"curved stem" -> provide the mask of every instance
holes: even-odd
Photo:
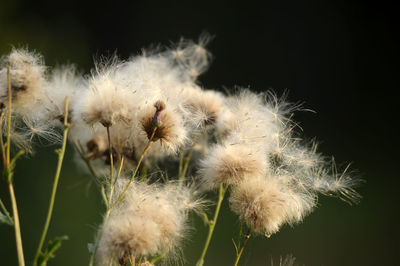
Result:
[[[206,131],[206,130],[204,127],[202,131],[196,135],[196,132],[193,132],[192,135],[193,143],[190,148],[187,155],[186,154],[185,158],[182,152],[180,156],[179,171],[179,187],[181,187],[182,186],[185,179],[186,174],[188,169],[189,163],[193,153],[194,147],[195,146],[197,142]]]
[[[250,232],[250,230],[248,230],[244,237],[244,239],[243,244],[242,244],[239,252],[236,257],[236,259],[234,265],[235,266],[237,266],[242,254],[247,243],[251,235]]]
[[[65,106],[64,127],[65,125],[63,136],[63,140],[61,149],[58,153],[58,160],[56,172],[53,185],[48,212],[43,231],[40,240],[38,248],[35,257],[33,265],[36,266],[45,240],[51,219],[52,214],[58,185],[59,180],[65,152],[68,134],[69,127],[68,120],[68,97],[65,101]]]
[[[11,80],[10,75],[10,67],[8,64],[7,69],[7,74],[8,96],[8,101],[7,124],[7,137],[6,141],[5,154],[4,153],[4,146],[2,142],[3,161],[4,165],[7,170],[7,179],[10,196],[11,201],[14,220],[13,225],[14,223],[14,229],[15,233],[18,262],[19,266],[25,266],[20,226],[19,217],[15,193],[12,181],[12,169],[10,169],[10,163],[11,141],[11,124],[12,102]]]
[[[108,143],[110,162],[110,176],[109,193],[108,204],[111,204],[112,196],[113,196],[113,192],[114,178],[113,179],[114,173],[113,156],[111,139],[109,127],[108,126],[106,127],[107,131]]]
[[[219,187],[219,195],[217,205],[215,211],[213,220],[208,222],[209,226],[209,230],[208,234],[202,253],[200,258],[196,264],[196,266],[202,266],[204,262],[204,259],[208,249],[213,233],[219,214],[221,205],[222,202],[226,191],[228,186],[221,183]]]
[[[120,194],[115,202],[110,208],[111,209],[118,205],[121,200],[122,200],[125,194],[129,188],[133,181],[136,175],[143,160],[145,155],[149,149],[152,143],[155,133],[157,129],[158,128],[154,127],[151,137],[150,136],[149,140],[142,153],[135,169],[128,184],[127,185],[124,189],[122,193]]]
[[[14,216],[13,222],[14,224],[16,241],[18,258],[19,266],[23,266],[25,265],[24,258],[22,243],[22,241],[20,229],[20,225],[16,200],[13,185],[11,182],[8,185],[9,189],[12,207],[13,212]]]
[[[80,142],[78,140],[78,144],[75,140],[70,131],[69,133],[70,139],[73,144],[78,152],[78,153],[83,161],[84,161],[87,167],[91,174],[95,179],[96,180],[100,179],[99,178],[97,174],[93,168],[89,160],[85,157],[83,148]]]
[[[118,205],[122,200],[129,187],[132,183],[138,171],[142,161],[143,160],[145,155],[149,149],[151,145],[153,139],[157,129],[156,126],[153,130],[151,137],[150,137],[148,142],[142,153],[137,165],[133,173],[129,182],[122,192],[113,204],[112,204],[110,200],[105,216],[104,217],[103,227],[104,227],[110,214],[112,209]],[[89,266],[92,266],[94,263],[94,258],[97,251],[99,239],[100,239],[103,233],[103,228],[101,228],[98,234],[95,239],[94,250],[94,251],[91,255],[89,263]]]
[[[182,186],[183,183],[187,172],[190,160],[193,152],[194,146],[195,145],[192,145],[187,155],[183,160],[184,162],[183,166],[182,171],[179,177],[179,186]]]
[[[3,126],[2,128],[3,118],[4,110],[1,110],[0,115],[0,147],[2,156],[2,160],[4,168],[4,169],[8,168],[6,166],[6,156],[5,147],[3,139]]]
[[[11,131],[11,122],[12,102],[12,98],[11,83],[10,72],[10,68],[8,65],[7,69],[7,73],[8,91],[8,104],[7,123],[7,139],[6,143],[7,147],[6,152],[6,157],[7,167],[9,166],[10,162],[11,138],[10,139]]]

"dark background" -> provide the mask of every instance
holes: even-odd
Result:
[[[366,181],[358,190],[364,197],[358,206],[350,206],[338,200],[321,196],[318,208],[301,223],[292,228],[287,225],[277,234],[268,239],[261,237],[251,239],[242,259],[241,265],[269,265],[271,258],[293,254],[300,265],[398,265],[398,198],[399,184],[397,144],[398,139],[395,92],[399,84],[398,29],[396,25],[399,7],[388,1],[264,1],[263,5],[246,1],[181,1],[161,1],[90,3],[82,1],[8,1],[0,0],[0,54],[7,54],[13,46],[27,45],[43,54],[49,66],[68,62],[76,63],[81,70],[87,73],[93,63],[93,56],[117,52],[123,59],[152,44],[168,44],[182,37],[196,39],[204,29],[216,37],[209,47],[215,58],[211,67],[200,79],[204,87],[212,89],[231,88],[236,85],[247,87],[255,91],[263,91],[271,88],[279,94],[288,88],[290,102],[304,102],[305,107],[315,110],[316,114],[308,112],[296,114],[295,118],[304,130],[304,136],[309,139],[315,136],[323,141],[319,150],[327,155],[334,155],[337,162],[352,163],[352,168]],[[73,161],[72,148],[69,145],[57,196],[53,219],[48,238],[66,234],[70,237],[49,265],[86,265],[88,260],[87,243],[92,241],[96,225],[100,222],[103,209],[96,185],[89,186],[90,178],[79,173]],[[56,162],[52,147],[37,150],[35,157],[19,160],[15,181],[16,193],[19,206],[25,255],[28,266],[32,261],[45,218]],[[206,265],[232,265],[234,254],[231,238],[237,232],[238,222],[226,204],[206,259]],[[16,265],[15,243],[12,227],[0,225],[0,265]],[[194,265],[199,255],[207,232],[197,217],[192,223],[199,228],[184,248],[187,265]],[[6,183],[0,184],[0,197],[9,205]]]

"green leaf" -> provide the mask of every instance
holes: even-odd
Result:
[[[12,159],[8,168],[3,170],[3,176],[8,183],[11,183],[13,178],[14,171],[16,164],[16,162],[20,156],[21,157],[25,152],[22,150],[20,150]]]
[[[55,253],[61,246],[62,241],[67,240],[68,240],[68,236],[64,236],[60,237],[57,237],[53,240],[49,241],[45,251],[40,253],[38,260],[38,265],[41,266],[46,266],[48,260],[55,257]]]
[[[236,253],[237,256],[239,252],[238,250],[238,246],[236,244],[234,239],[232,237],[232,240]]]
[[[2,224],[6,224],[12,226],[13,226],[13,221],[11,220],[5,215],[0,211],[0,223]]]
[[[24,150],[20,150],[12,159],[10,163],[9,170],[12,171],[14,170],[16,165],[16,161],[23,155],[25,154]]]

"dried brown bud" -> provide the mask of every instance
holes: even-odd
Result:
[[[166,107],[164,102],[160,100],[159,100],[154,104],[154,108],[155,107],[157,112],[159,112],[163,111]]]

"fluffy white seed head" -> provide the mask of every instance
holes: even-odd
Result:
[[[82,121],[89,125],[93,125],[99,123],[106,127],[110,127],[115,124],[120,123],[128,124],[131,120],[133,100],[132,102],[133,93],[129,92],[126,88],[118,86],[119,85],[115,78],[115,74],[119,66],[117,62],[97,70],[99,71],[90,78],[88,85],[88,89],[82,93],[82,97],[75,107],[76,114]]]
[[[288,187],[284,186],[277,178],[271,178],[257,177],[241,183],[233,188],[230,199],[230,205],[232,210],[239,215],[241,219],[245,221],[248,227],[254,232],[268,236],[277,232],[283,224],[293,224],[301,221],[305,215],[310,211],[315,204],[314,198],[304,195],[297,194]]]
[[[77,100],[81,97],[87,85],[86,81],[79,75],[74,65],[66,65],[57,68],[52,71],[50,75],[44,91],[41,119],[47,121],[52,124],[60,126],[64,123],[65,111],[65,102],[68,97],[68,119],[71,124],[72,118],[73,108],[76,104]]]
[[[218,119],[225,108],[223,95],[220,93],[212,91],[206,91],[198,89],[193,89],[191,90],[187,90],[184,94],[184,107],[188,110],[186,120],[192,125],[194,129],[198,129],[215,124]]]
[[[209,34],[203,33],[199,38],[197,43],[190,40],[184,39],[182,38],[175,49],[168,51],[187,77],[193,80],[196,80],[198,76],[207,70],[209,66],[212,57],[208,50],[207,52],[206,46],[212,38]]]
[[[2,58],[2,65],[0,68],[0,103],[7,105],[8,93],[7,64],[9,66],[10,72],[10,78],[12,94],[12,99],[14,107],[14,113],[21,114],[27,116],[33,112],[35,107],[36,109],[41,102],[41,98],[44,96],[45,76],[46,68],[42,56],[36,53],[23,49],[13,49],[9,55]]]
[[[278,112],[271,107],[270,99],[263,94],[256,94],[246,90],[240,89],[239,93],[237,95],[228,97],[225,105],[228,111],[224,111],[221,117],[217,123],[217,134],[222,138],[230,138],[234,137],[244,143],[253,145],[256,147],[262,147],[267,154],[278,144],[284,130],[285,124],[281,122],[284,120]]]
[[[254,176],[265,175],[267,166],[265,156],[256,149],[254,149],[250,146],[240,144],[228,143],[224,145],[216,145],[210,149],[209,153],[200,162],[199,173],[206,189],[218,188],[221,183],[228,184],[235,184],[246,181]]]
[[[177,254],[180,244],[188,229],[187,222],[187,217],[188,211],[199,208],[202,202],[194,199],[194,194],[192,190],[184,186],[180,187],[177,183],[168,183],[165,185],[134,182],[127,191],[124,201],[118,208],[113,210],[109,218],[103,226],[104,232],[99,243],[99,247],[97,260],[100,264],[104,262],[115,261],[120,256],[131,254],[135,256],[144,256],[166,254],[171,257]],[[127,180],[119,180],[116,185],[116,193],[114,199],[118,199],[118,195],[122,192],[127,184]]]

